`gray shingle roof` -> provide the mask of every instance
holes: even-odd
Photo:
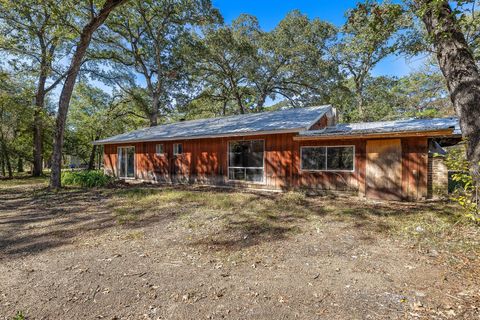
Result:
[[[453,135],[461,135],[461,133],[458,118],[452,117],[450,118],[418,119],[412,119],[391,121],[369,122],[361,123],[339,124],[338,125],[319,130],[304,131],[299,134],[302,136],[336,136],[362,134],[387,133],[402,132],[442,130],[443,129],[454,128]]]
[[[291,109],[259,113],[242,115],[186,121],[146,128],[95,141],[94,144],[106,144],[130,142],[156,141],[167,140],[188,139],[206,137],[214,137],[255,134],[261,132],[276,132],[293,131],[291,132],[306,130],[311,126],[322,116],[332,109],[330,105]]]

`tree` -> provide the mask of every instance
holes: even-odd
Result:
[[[33,127],[33,176],[38,176],[42,174],[43,156],[43,150],[45,106],[46,96],[65,78],[65,71],[60,61],[67,52],[71,43],[72,29],[60,24],[57,16],[62,14],[62,20],[69,20],[69,11],[66,3],[52,0],[40,1],[18,1],[0,0],[0,50],[7,54],[14,70],[35,78],[36,89],[34,96],[35,105]]]
[[[184,71],[182,57],[179,47],[182,38],[188,35],[188,30],[199,25],[207,24],[219,18],[218,12],[212,8],[210,0],[179,0],[175,1],[165,0],[150,0],[146,1],[136,0],[130,6],[115,12],[106,24],[108,28],[99,34],[99,44],[96,49],[96,58],[104,59],[111,68],[100,76],[118,86],[132,98],[148,118],[151,126],[157,126],[159,115],[172,108],[174,103],[180,102],[184,95],[183,90],[186,86],[186,75]]]
[[[416,12],[422,19],[434,48],[439,65],[445,79],[452,103],[459,118],[463,136],[467,139],[467,157],[471,165],[470,169],[478,187],[480,183],[480,109],[479,105],[480,97],[480,74],[472,53],[461,30],[455,14],[448,1],[428,0],[414,0]]]
[[[226,25],[205,26],[202,31],[203,37],[197,34],[193,34],[193,39],[185,44],[184,50],[185,54],[189,61],[190,71],[192,75],[191,80],[196,86],[199,93],[197,98],[205,98],[221,103],[224,115],[230,102],[234,102],[237,109],[235,113],[246,113],[248,106],[248,100],[251,95],[247,85],[247,71],[249,62],[249,57],[254,54],[255,50],[252,44],[245,35],[246,34]],[[253,34],[252,28],[258,31],[258,25],[255,19],[249,19],[242,15],[239,19],[246,21],[250,24],[248,33]],[[236,21],[232,22],[235,26]]]
[[[448,90],[443,76],[436,66],[428,66],[425,68],[407,75],[399,79],[393,89],[393,92],[399,102],[400,107],[398,111],[399,116],[418,117],[438,117],[451,116],[455,114],[452,104],[448,96]]]
[[[229,25],[217,25],[204,28],[200,34],[194,36],[192,41],[186,45],[193,77],[192,81],[199,89],[198,99],[209,99],[221,106],[222,113],[241,113],[262,111],[268,98],[274,100],[280,97],[288,99],[291,105],[302,106],[314,103],[328,103],[333,86],[338,84],[338,68],[328,56],[327,47],[336,33],[333,26],[318,19],[311,20],[306,16],[297,11],[291,11],[271,32],[266,32],[261,29],[256,18],[249,15],[241,15]]]
[[[374,121],[389,120],[404,116],[402,112],[402,100],[400,96],[396,94],[396,89],[399,83],[399,78],[383,76],[375,77],[369,76],[364,79],[363,90],[363,101],[364,111],[360,116],[358,108],[356,108],[355,83],[352,78],[345,79],[342,85],[337,87],[330,101],[337,108],[339,115],[339,121],[344,122]]]
[[[328,49],[336,34],[335,28],[329,23],[316,19],[311,20],[305,15],[296,10],[287,14],[272,31],[261,34],[258,40],[253,39],[256,44],[257,50],[253,56],[254,62],[250,64],[248,80],[255,91],[257,111],[261,111],[267,97],[273,98],[282,97],[288,100],[293,106],[303,106],[317,103],[321,104],[329,102],[333,89],[338,85],[340,78],[337,65],[328,55]]]
[[[29,133],[29,127],[32,122],[32,109],[30,105],[30,97],[33,91],[27,86],[18,81],[14,81],[10,74],[0,71],[0,162],[1,172],[4,177],[8,171],[8,177],[12,178],[15,164],[12,159],[17,158],[17,165],[17,170],[21,172],[23,160],[27,155],[25,147],[31,141]]]
[[[73,94],[66,128],[65,149],[66,154],[73,155],[81,159],[87,165],[87,169],[91,170],[95,169],[95,161],[99,151],[96,145],[92,145],[92,141],[104,138],[138,128],[145,125],[145,121],[137,117],[133,110],[132,103],[122,95],[117,93],[109,94],[102,90],[97,88],[86,82],[80,82],[76,87]]]
[[[354,94],[356,101],[356,106],[360,120],[365,120],[364,92],[365,82],[368,78],[372,69],[384,58],[398,51],[402,46],[404,40],[404,36],[401,31],[405,29],[409,24],[409,19],[404,15],[404,11],[401,5],[388,3],[378,3],[369,0],[362,3],[358,3],[356,7],[347,13],[347,21],[340,31],[338,42],[331,50],[332,56],[343,69],[354,81]]]
[[[93,33],[103,24],[111,12],[117,7],[124,3],[127,0],[105,0],[98,10],[95,1],[90,1],[88,8],[85,8],[88,19],[81,31],[73,56],[71,60],[59,99],[58,110],[55,127],[54,148],[52,158],[52,173],[50,182],[50,186],[57,189],[61,187],[61,164],[65,125],[67,117],[69,105],[79,70],[87,50],[90,44]]]

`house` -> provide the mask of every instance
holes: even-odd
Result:
[[[194,183],[215,185],[287,190],[303,188],[326,192],[346,192],[375,199],[416,200],[429,197],[429,166],[429,154],[438,147],[457,143],[461,138],[457,118],[421,119],[344,124],[337,124],[336,109],[328,105],[189,121],[155,126],[95,141],[96,145],[104,145],[104,165],[106,173],[120,178],[162,183]]]

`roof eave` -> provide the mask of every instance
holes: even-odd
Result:
[[[300,127],[300,128],[277,130],[261,131],[243,132],[215,135],[189,136],[184,137],[166,138],[137,139],[128,140],[124,141],[104,141],[100,140],[91,142],[94,145],[102,145],[123,144],[127,144],[147,142],[152,142],[175,141],[186,140],[209,139],[219,138],[238,137],[247,136],[268,135],[273,134],[294,133],[298,133],[307,129],[304,127]]]
[[[368,133],[344,134],[320,135],[300,135],[293,138],[297,141],[310,140],[345,140],[369,138],[377,138],[418,137],[438,137],[447,136],[449,137],[454,136],[452,127],[447,129],[435,130],[431,130],[399,131],[392,132],[374,133],[376,132]]]

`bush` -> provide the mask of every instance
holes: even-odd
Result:
[[[16,315],[11,319],[14,320],[25,320],[26,318],[24,314],[22,313],[24,312],[18,311],[17,311]]]
[[[446,160],[447,166],[449,169],[454,171],[451,175],[451,179],[455,186],[452,199],[461,205],[464,210],[464,215],[468,218],[477,222],[480,222],[479,190],[479,186],[476,185],[472,176],[469,171],[469,163],[464,156],[464,150],[458,149],[449,153]]]
[[[90,170],[92,171],[68,171],[62,172],[62,176],[61,181],[63,185],[73,185],[87,188],[98,187],[103,187],[108,185],[112,183],[114,179],[110,176],[105,175],[102,171],[95,170],[97,171]]]

